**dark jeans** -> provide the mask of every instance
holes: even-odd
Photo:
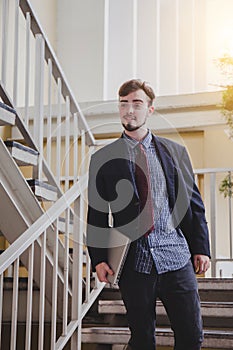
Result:
[[[128,268],[124,268],[122,274],[119,285],[122,296],[127,312],[127,319],[131,333],[131,337],[129,343],[133,350],[155,350],[156,343],[155,340],[155,329],[156,315],[155,306],[157,297],[162,301],[170,321],[172,330],[174,331],[175,343],[174,350],[199,350],[203,339],[199,297],[196,278],[191,261],[185,267],[179,270],[165,273],[160,275],[153,269],[150,275],[135,272]]]

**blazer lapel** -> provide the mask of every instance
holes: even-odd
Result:
[[[176,183],[175,178],[176,174],[175,169],[176,169],[172,155],[168,148],[166,143],[161,141],[163,140],[153,135],[157,154],[161,162],[161,163],[164,173],[166,181],[170,207],[174,208],[176,197],[175,195],[176,191],[175,192]]]
[[[128,180],[132,183],[136,197],[137,196],[138,198],[137,191],[133,175],[130,169],[130,158],[126,142],[122,135],[116,142],[115,145],[115,152],[114,156],[116,160],[118,158],[122,160],[120,161],[118,166],[117,167],[117,173],[122,175],[121,176],[121,177]],[[125,166],[123,166],[122,161],[123,159],[123,164],[125,161]]]

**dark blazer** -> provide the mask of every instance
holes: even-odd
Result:
[[[137,218],[139,214],[139,201],[134,186],[134,182],[130,171],[127,147],[125,139],[121,138],[99,150],[92,156],[89,171],[88,200],[87,231],[87,244],[92,263],[93,271],[97,264],[104,261],[107,262],[107,246],[109,230],[109,213],[112,214],[114,226],[134,241],[142,234],[138,231]],[[210,256],[209,237],[205,213],[204,205],[197,187],[194,181],[193,170],[186,149],[182,146],[170,140],[153,135],[156,151],[165,175],[170,209],[175,227],[181,229],[189,245],[191,255],[200,254]]]

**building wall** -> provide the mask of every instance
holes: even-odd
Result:
[[[32,5],[42,26],[54,49],[78,101],[97,101],[115,99],[117,95],[117,90],[122,82],[132,77],[140,77],[150,82],[155,88],[157,95],[169,95],[202,91],[216,90],[223,79],[215,63],[215,59],[227,52],[232,52],[233,48],[231,39],[233,34],[233,23],[231,19],[233,4],[232,0],[100,0],[96,1],[92,0],[54,0],[48,1],[31,0]],[[8,67],[12,69],[13,50],[11,46],[8,56],[9,60]],[[24,75],[25,70],[21,69],[19,82]],[[21,53],[20,59],[25,62],[25,57]],[[9,31],[14,31],[13,26],[9,25]],[[9,1],[10,12],[13,2]],[[8,39],[13,42],[10,34]],[[21,43],[26,39],[22,38]]]
[[[231,19],[233,4],[231,0],[87,0],[71,0],[67,1],[57,0],[31,0],[33,6],[43,27],[57,54],[65,73],[78,101],[96,101],[116,99],[117,90],[122,81],[134,77],[140,77],[151,82],[155,88],[157,95],[177,94],[217,88],[211,84],[219,83],[221,78],[214,63],[214,58],[223,53],[226,48],[230,50],[228,36],[233,26]],[[206,168],[233,167],[233,142],[229,140],[222,127],[208,128],[201,132],[194,133],[191,131],[181,135],[180,141],[187,146],[193,163],[194,168]],[[225,219],[227,203],[222,196],[218,195],[218,209],[222,216],[222,220],[217,222],[219,232],[226,232],[229,226]],[[224,256],[228,254],[229,242],[219,234],[217,243],[220,255]],[[1,134],[3,138],[10,137],[6,129],[2,129]],[[19,101],[24,98],[22,85],[19,96]],[[12,62],[13,49],[9,48],[9,57]],[[205,199],[209,200],[209,190],[205,190]],[[8,63],[10,75],[12,75],[12,64]],[[25,58],[21,53],[20,59],[24,64]],[[221,36],[221,29],[225,29],[225,34]],[[31,102],[34,99],[32,86]],[[32,65],[33,75],[36,68]],[[22,68],[20,74],[25,74]],[[172,138],[177,136],[167,135]]]
[[[158,95],[176,94],[217,89],[215,85],[220,83],[219,73],[214,60],[228,50],[233,26],[231,15],[233,8],[233,2],[229,0],[109,0],[92,1],[72,0],[68,2],[58,0],[57,4],[58,8],[57,27],[58,39],[57,52],[67,75],[79,101],[104,100],[115,99],[117,89],[123,81],[132,77],[140,77],[150,82],[155,88]]]
[[[104,60],[104,0],[92,1],[94,0],[71,0],[67,1],[61,0],[57,0],[57,54],[65,73],[78,101],[85,100],[102,100],[103,82]]]
[[[49,40],[55,51],[56,51],[57,45],[57,0],[32,0],[30,1],[39,21],[41,24]]]

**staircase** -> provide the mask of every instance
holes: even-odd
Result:
[[[113,289],[109,287],[104,289],[101,293],[95,305],[89,312],[84,319],[84,327],[82,331],[82,337],[84,344],[84,349],[94,349],[103,350],[101,349],[123,350],[129,339],[130,335],[125,315],[125,309],[118,288]],[[233,279],[223,279],[199,278],[198,281],[204,328],[204,337],[203,349],[233,349],[233,295],[232,291],[233,287]],[[173,345],[173,333],[170,328],[168,319],[162,303],[158,300],[156,308],[157,312],[157,325],[156,332],[157,346],[171,349]],[[97,347],[93,346],[98,343]]]
[[[54,53],[36,16],[29,1],[13,1],[3,0],[0,4],[0,14],[2,26],[1,56],[0,105],[0,178],[0,232],[1,244],[0,267],[0,348],[5,349],[81,349],[81,326],[83,318],[104,286],[91,273],[90,264],[85,245],[85,209],[84,197],[87,185],[86,167],[88,163],[87,148],[94,148],[95,140],[75,99]],[[10,67],[9,53],[14,57],[14,64]],[[18,90],[19,75],[24,77]],[[29,120],[29,110],[33,112],[33,118]]]
[[[21,125],[22,134],[26,134],[30,145],[25,145],[25,139],[20,143],[10,140],[4,141],[0,138],[0,211],[0,231],[9,246],[0,256],[0,294],[1,344],[2,348],[29,349],[35,346],[39,348],[63,349],[68,344],[74,342],[71,338],[80,325],[83,317],[104,285],[96,284],[91,275],[83,240],[84,229],[79,219],[82,214],[83,206],[80,199],[80,195],[87,185],[86,176],[80,176],[79,181],[63,194],[49,168],[44,165],[45,160],[41,157],[25,125],[20,122],[20,118],[12,107],[1,102],[0,109],[1,126],[14,126]],[[33,175],[38,174],[37,169],[40,160],[44,169],[42,180],[34,179],[26,179],[24,175],[24,167]],[[9,101],[5,91],[1,86],[2,99]],[[50,336],[46,338],[44,333],[47,328],[46,324],[50,324],[49,328]],[[27,281],[22,282],[22,268]],[[81,344],[81,336],[75,343]],[[25,333],[25,337],[22,341],[21,332]],[[84,277],[83,270],[85,265],[86,271]],[[31,337],[36,332],[37,338]],[[73,270],[74,263],[77,268]],[[6,338],[6,333],[11,335]],[[93,285],[89,284],[93,280]]]
[[[87,184],[87,169],[90,155],[97,146],[102,146],[106,141],[96,141],[74,96],[53,50],[29,1],[25,0],[1,0],[0,5],[1,28],[2,39],[0,43],[1,53],[0,98],[0,238],[1,245],[0,266],[0,347],[5,350],[56,349],[64,349],[77,350],[91,348],[121,350],[128,340],[129,334],[125,318],[125,311],[118,290],[100,283],[92,273],[85,243],[85,200]],[[201,295],[206,337],[205,346],[223,349],[233,349],[232,336],[232,280],[200,280],[199,285]],[[171,346],[173,340],[172,333],[162,305],[158,301],[158,310],[159,322],[156,331],[159,345]],[[8,58],[14,57],[14,62]]]

